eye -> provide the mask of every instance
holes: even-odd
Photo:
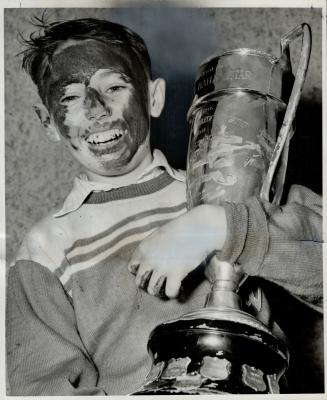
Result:
[[[68,95],[70,96],[65,96],[60,99],[60,103],[63,104],[67,104],[74,101],[78,100],[80,97],[81,96],[73,95]]]
[[[111,87],[107,88],[105,92],[108,93],[115,93],[120,91],[126,88],[124,87],[126,86],[120,85],[116,85],[112,86],[109,86]]]

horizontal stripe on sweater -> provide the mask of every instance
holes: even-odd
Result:
[[[174,219],[185,212],[187,205],[183,202],[176,206],[160,208],[139,213],[128,217],[104,231],[89,238],[80,239],[65,252],[66,256],[64,261],[55,273],[67,290],[69,281],[72,275],[107,260],[112,256],[122,251],[124,247],[133,243],[137,243],[141,241],[161,226],[169,221]]]
[[[65,284],[71,275],[82,270],[92,267],[95,264],[105,260],[106,259],[115,252],[117,251],[127,244],[134,242],[140,242],[157,229],[160,225],[164,224],[168,220],[163,220],[158,223],[151,224],[144,227],[143,232],[131,231],[135,233],[127,233],[124,238],[111,247],[109,242],[105,249],[107,250],[95,250],[91,256],[87,255],[80,259],[78,263],[70,263],[60,278],[61,282]]]
[[[92,236],[91,237],[83,238],[76,240],[70,247],[65,250],[65,257],[74,257],[74,250],[80,247],[84,247],[93,244],[98,241],[107,237],[116,231],[127,226],[132,223],[136,223],[137,221],[154,215],[177,214],[186,209],[186,203],[182,202],[175,206],[169,207],[164,207],[151,209],[134,214],[127,217],[121,220],[107,229]]]

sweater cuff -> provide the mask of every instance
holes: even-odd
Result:
[[[246,204],[228,203],[223,204],[226,213],[227,225],[227,235],[226,240],[220,255],[221,260],[239,264],[247,275],[256,275],[258,274],[269,245],[269,235],[266,216],[257,198],[251,198]]]

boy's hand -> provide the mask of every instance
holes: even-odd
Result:
[[[226,216],[223,207],[208,205],[201,205],[196,207],[179,217],[169,222],[160,228],[141,242],[133,254],[128,267],[131,272],[136,275],[136,285],[146,290],[150,294],[159,296],[165,287],[165,293],[167,297],[174,298],[178,296],[181,283],[186,276],[206,259],[206,257],[214,251],[221,249],[225,241],[226,235]]]

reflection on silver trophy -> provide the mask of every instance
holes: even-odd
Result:
[[[294,131],[294,119],[305,79],[311,51],[311,29],[305,22],[281,37],[281,57],[277,58],[261,51],[242,48],[211,57],[200,66],[195,84],[195,96],[188,114],[191,130],[188,153],[187,174],[187,195],[189,208],[205,203],[220,205],[223,201],[243,202],[252,195],[277,204],[281,201],[287,163],[289,141]],[[241,299],[237,291],[246,278],[240,269],[226,262],[220,262],[218,253],[206,264],[205,273],[212,286],[204,308],[158,326],[151,332],[148,348],[153,360],[152,368],[142,387],[136,394],[277,393],[284,390],[281,378],[288,367],[289,355],[286,343],[275,335],[262,323],[241,309]],[[295,78],[292,73],[289,44],[298,37],[302,37],[302,48]]]

